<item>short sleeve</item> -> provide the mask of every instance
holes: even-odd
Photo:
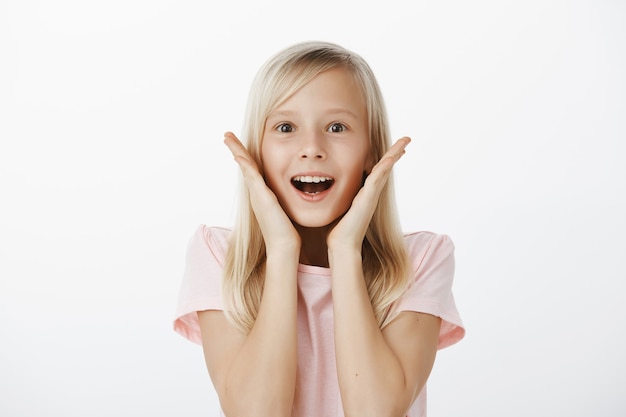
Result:
[[[180,289],[173,327],[175,331],[194,343],[201,344],[201,335],[197,312],[207,310],[223,310],[223,306],[221,289],[223,266],[226,252],[229,233],[228,229],[216,228],[210,228],[204,225],[200,225],[190,239],[187,246],[185,267]]]
[[[451,239],[446,235],[440,235],[428,232],[420,232],[406,236],[408,252],[413,266],[413,275],[411,283],[405,293],[393,305],[390,314],[395,315],[403,311],[411,311],[431,314],[441,318],[442,322],[437,349],[442,349],[460,341],[465,336],[465,329],[457,308],[452,290],[455,269],[454,252],[454,245]]]

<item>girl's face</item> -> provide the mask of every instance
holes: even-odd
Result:
[[[372,169],[372,164],[369,160],[369,135],[365,99],[363,93],[351,74],[345,69],[338,68],[321,73],[299,90],[268,116],[264,130],[261,151],[266,183],[276,195],[287,215],[297,224],[304,227],[320,227],[328,225],[348,211],[354,197],[361,187],[364,173]]]

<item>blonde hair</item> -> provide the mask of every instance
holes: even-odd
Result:
[[[376,79],[368,64],[358,55],[335,44],[324,42],[305,42],[288,47],[268,60],[256,75],[250,91],[242,134],[249,152],[263,170],[260,150],[263,131],[268,115],[292,95],[320,73],[335,68],[343,68],[352,73],[365,94],[370,136],[370,156],[372,161],[378,161],[390,146],[390,137],[384,102]],[[389,179],[382,192],[365,237],[362,248],[363,270],[370,300],[379,326],[384,327],[390,319],[389,312],[391,304],[401,296],[407,287],[409,278],[409,263],[404,242],[397,215],[393,190],[393,178]],[[252,328],[258,312],[263,290],[266,254],[264,240],[252,209],[246,188],[241,181],[240,186],[240,207],[229,245],[224,268],[223,291],[226,316],[246,335]]]

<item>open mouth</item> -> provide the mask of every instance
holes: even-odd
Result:
[[[320,193],[329,189],[333,185],[334,181],[332,178],[323,176],[294,176],[291,180],[292,185],[297,189],[302,192],[312,195]]]

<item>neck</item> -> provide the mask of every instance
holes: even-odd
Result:
[[[334,225],[334,222],[329,225],[322,227],[317,227],[313,228],[309,227],[305,227],[295,224],[294,225],[301,238],[301,246],[299,262],[306,265],[325,267],[329,267],[328,256],[328,252],[326,240],[328,234]]]

